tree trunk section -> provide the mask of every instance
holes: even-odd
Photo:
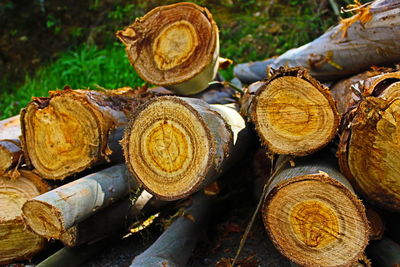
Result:
[[[368,242],[369,228],[364,206],[354,193],[349,183],[339,172],[336,168],[335,158],[321,153],[316,155],[295,159],[295,167],[291,167],[288,158],[282,157],[278,160],[275,174],[272,178],[262,210],[264,224],[271,239],[280,252],[289,259],[298,264],[306,266],[347,266],[355,262],[361,257]]]
[[[241,104],[241,113],[254,123],[257,132],[263,144],[272,152],[280,154],[285,154],[301,156],[309,154],[318,150],[327,144],[337,133],[339,122],[339,117],[334,100],[330,94],[328,89],[311,77],[305,69],[299,68],[281,68],[274,73],[271,77],[264,81],[258,82],[249,86],[240,100]]]
[[[327,81],[341,78],[364,71],[374,65],[377,66],[400,62],[400,45],[398,41],[400,38],[400,4],[395,0],[376,0],[371,5],[357,9],[357,14],[350,18],[342,20],[338,25],[326,32],[318,38],[313,41],[298,48],[292,49],[278,57],[262,61],[237,65],[234,70],[235,75],[244,83],[251,83],[264,79],[267,74],[267,69],[277,69],[283,66],[293,67],[301,66],[309,69],[311,75],[317,79]]]
[[[119,201],[91,216],[82,222],[75,225],[70,228],[60,236],[60,240],[66,247],[74,247],[99,241],[99,240],[107,238],[115,237],[124,233],[128,230],[129,226],[136,221],[142,210],[149,202],[152,196],[144,190],[133,205],[131,198],[127,197]]]
[[[146,189],[154,195],[163,200],[174,200],[183,198],[192,194],[213,181],[243,155],[246,149],[247,129],[243,119],[232,105],[209,105],[203,101],[197,99],[166,96],[157,98],[144,104],[133,116],[129,126],[125,132],[123,142],[125,157],[129,170]]]
[[[33,231],[43,237],[59,239],[67,230],[77,223],[81,222],[99,210],[108,206],[114,202],[125,197],[134,186],[132,182],[132,178],[126,169],[125,165],[120,164],[89,175],[67,184],[29,200],[22,207],[23,216],[26,223]]]
[[[171,5],[163,6],[155,8],[123,30],[117,32],[117,37],[125,44],[127,53],[131,64],[142,78],[149,83],[166,87],[178,94],[189,95],[197,93],[207,88],[209,82],[213,80],[218,70],[219,41],[218,28],[209,11],[192,3],[178,3]]]
[[[21,144],[19,140],[17,139],[13,139],[15,140],[0,140],[0,175],[2,175],[13,168],[21,161],[22,153]]]
[[[21,112],[22,140],[24,153],[28,164],[33,165],[38,173],[44,178],[58,180],[82,171],[97,164],[110,160],[115,161],[122,160],[122,149],[119,143],[124,129],[127,123],[127,116],[139,105],[155,95],[151,93],[145,93],[141,90],[134,91],[130,88],[122,88],[117,90],[102,91],[78,90],[67,89],[62,91],[50,92],[50,98],[36,98]]]
[[[45,239],[27,230],[21,215],[21,208],[25,201],[31,198],[41,194],[49,190],[48,185],[42,181],[40,177],[29,171],[23,170],[19,170],[19,177],[15,178],[11,178],[7,176],[0,176],[0,252],[0,264],[5,264],[20,260],[27,260],[42,250],[46,243]]]
[[[341,171],[365,197],[374,203],[389,210],[400,211],[400,156],[398,152],[400,148],[400,127],[398,123],[400,120],[400,72],[393,72],[373,77],[363,81],[363,85],[359,89],[363,96],[361,100],[346,114],[337,155],[338,155]]]
[[[5,139],[11,139],[11,140],[19,138],[21,134],[20,117],[19,115],[0,121],[0,140]]]
[[[185,209],[183,216],[179,218],[144,252],[135,258],[132,263],[131,267],[152,266],[161,266],[175,267],[186,266],[187,263],[194,249],[198,239],[205,227],[208,213],[215,198],[206,195],[202,192],[198,192],[191,199],[192,203],[189,207]]]

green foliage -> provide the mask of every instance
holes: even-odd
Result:
[[[15,90],[10,90],[10,85],[4,80],[0,80],[0,86],[13,93],[9,95],[4,93],[0,93],[0,117],[4,118],[18,113],[20,108],[27,104],[32,96],[46,96],[49,90],[61,89],[66,85],[76,88],[96,88],[96,85],[107,88],[116,88],[127,85],[133,87],[144,84],[130,65],[121,44],[114,41],[115,31],[133,22],[135,18],[141,16],[146,12],[158,5],[164,5],[179,2],[175,0],[133,1],[116,0],[112,6],[107,7],[106,3],[98,0],[90,0],[87,7],[98,12],[108,8],[101,20],[93,25],[90,38],[86,39],[88,43],[104,44],[104,48],[87,45],[80,46],[61,55],[58,60],[39,70],[33,77],[26,76],[24,84]],[[196,0],[192,2],[209,8],[220,29],[220,56],[234,60],[234,64],[263,59],[281,54],[290,49],[304,44],[319,36],[329,27],[337,23],[338,19],[328,7],[320,8],[320,1],[314,0],[250,0],[246,1],[232,0]],[[89,32],[84,26],[78,23],[64,27],[61,20],[56,16],[48,14],[46,26],[57,34],[62,30],[62,35],[71,36],[76,40],[84,40]],[[222,71],[222,75],[228,80],[233,78],[233,67]],[[6,1],[7,5],[0,4],[0,12],[11,8],[12,1]],[[339,7],[348,4],[352,0],[337,0]]]
[[[4,93],[0,94],[0,118],[3,119],[11,116],[17,114],[22,107],[26,106],[32,97],[42,97],[48,95],[48,91],[60,89],[67,85],[73,88],[86,89],[96,89],[97,87],[112,88],[117,88],[125,86],[137,86],[145,84],[138,76],[130,65],[123,48],[122,45],[116,43],[101,49],[85,45],[75,50],[65,53],[55,62],[41,69],[32,77],[26,76],[24,84],[11,94]]]

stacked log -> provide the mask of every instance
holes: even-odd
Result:
[[[13,168],[20,162],[21,162],[22,153],[21,144],[19,140],[18,139],[14,139],[12,140],[0,140],[0,175],[4,174],[8,171],[9,171]]]
[[[329,89],[321,84],[309,75],[305,69],[299,68],[280,68],[268,79],[250,85],[241,99],[241,113],[254,123],[257,132],[263,144],[273,153],[294,155],[301,156],[309,154],[320,149],[324,146],[335,136],[338,129],[339,121],[339,117],[334,100],[330,94]]]
[[[75,174],[100,163],[122,160],[122,149],[119,143],[128,120],[127,115],[148,99],[154,97],[154,94],[138,90],[134,91],[130,88],[122,88],[117,90],[99,91],[66,89],[61,91],[50,92],[50,97],[44,98],[35,98],[21,113],[22,142],[27,164],[33,166],[44,179],[61,180],[68,176]]]
[[[123,198],[128,194],[130,189],[134,189],[132,179],[126,169],[125,165],[119,164],[95,173],[91,174],[31,199],[24,203],[22,207],[23,217],[26,223],[32,231],[43,237],[50,238],[60,239],[65,232],[78,223],[83,221],[97,211],[108,206],[114,202]]]
[[[288,158],[282,157],[278,159],[274,175],[270,178],[267,196],[264,201],[262,212],[263,221],[270,238],[281,253],[286,257],[294,262],[303,266],[348,266],[355,262],[361,257],[368,242],[369,228],[364,206],[354,193],[350,184],[337,169],[334,158],[320,153],[309,157],[296,159],[293,168]]]
[[[400,37],[400,6],[397,0],[376,0],[369,6],[357,8],[357,14],[350,18],[343,20],[336,26],[330,29],[318,38],[313,41],[298,48],[292,49],[278,57],[259,62],[240,64],[235,67],[234,71],[235,75],[243,82],[249,84],[264,79],[267,75],[269,69],[277,69],[284,66],[292,67],[301,66],[310,70],[310,74],[315,78],[326,81],[331,81],[351,75],[356,74],[368,69],[372,66],[380,66],[388,64],[400,62],[400,47],[397,41]]]
[[[399,174],[400,170],[398,154],[399,144],[399,129],[398,123],[400,115],[398,109],[400,103],[398,98],[400,90],[400,72],[395,72],[379,75],[363,81],[363,85],[359,89],[361,98],[351,110],[346,115],[340,141],[338,153],[341,171],[367,199],[376,204],[387,209],[396,211],[400,211],[400,181]]]
[[[122,31],[117,31],[117,36],[125,46],[130,62],[141,77],[149,83],[169,88],[177,94],[190,95],[200,92],[208,87],[208,83],[214,79],[219,66],[218,58],[219,54],[219,41],[218,28],[209,11],[192,3],[178,3],[171,5],[158,7],[147,13],[144,17],[136,19],[134,23]]]
[[[40,194],[44,193],[49,190],[49,186],[39,177],[31,171],[23,170],[19,170],[18,177],[0,176],[0,237],[0,264],[5,264],[20,260],[27,260],[43,249],[46,244],[46,240],[42,237],[35,234],[27,230],[21,215],[21,208],[25,201]]]
[[[247,130],[244,121],[234,107],[219,105],[209,105],[202,100],[189,98],[164,96],[149,101],[140,108],[133,116],[124,136],[123,143],[126,162],[130,171],[143,186],[147,190],[159,198],[165,200],[174,200],[183,198],[192,194],[213,181],[245,152]]]

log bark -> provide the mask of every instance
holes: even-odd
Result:
[[[350,184],[337,170],[334,157],[323,153],[319,153],[312,156],[295,159],[295,167],[291,167],[290,162],[286,156],[278,159],[276,171],[272,177],[262,209],[262,215],[264,224],[271,239],[280,252],[286,257],[294,262],[303,266],[348,266],[355,262],[361,257],[368,242],[369,229],[364,206],[354,193]]]
[[[103,239],[120,236],[128,230],[129,226],[135,222],[141,213],[143,208],[150,202],[152,195],[145,191],[143,191],[139,196],[137,200],[133,203],[130,197],[127,197],[94,214],[80,223],[76,224],[70,228],[60,236],[60,240],[66,247],[74,247],[97,242]]]
[[[243,119],[233,106],[215,105],[209,105],[202,100],[167,96],[157,98],[144,104],[133,116],[124,136],[123,143],[125,159],[130,171],[145,188],[154,195],[163,200],[176,200],[190,195],[213,181],[243,155],[246,149],[247,128]]]
[[[367,252],[371,258],[374,266],[383,267],[392,266],[392,267],[396,266],[400,266],[400,245],[396,243],[388,237],[385,237],[381,240],[374,242],[368,247]]]
[[[309,154],[318,150],[327,144],[337,133],[339,122],[339,117],[334,100],[330,94],[328,89],[311,77],[305,69],[299,68],[279,68],[271,77],[266,80],[252,84],[246,90],[240,101],[241,103],[241,113],[254,123],[257,132],[263,144],[272,152],[280,154],[286,154],[302,156]]]
[[[77,173],[95,165],[110,160],[115,161],[122,160],[122,149],[119,143],[128,120],[126,115],[135,110],[137,106],[155,95],[130,88],[120,88],[122,89],[105,91],[75,90],[67,89],[62,91],[50,92],[50,98],[35,98],[26,108],[21,111],[22,141],[27,164],[34,166],[37,172],[44,178],[58,180]]]
[[[24,220],[31,230],[43,237],[59,239],[67,230],[77,223],[81,222],[99,210],[108,206],[114,202],[125,197],[128,194],[129,190],[134,188],[133,179],[126,169],[125,165],[119,164],[89,175],[64,185],[46,193],[29,200],[23,205],[22,210]]]
[[[267,74],[267,69],[277,69],[282,66],[286,66],[290,67],[301,66],[309,69],[312,76],[318,79],[327,81],[333,80],[361,72],[369,68],[374,65],[383,65],[400,62],[400,46],[397,40],[400,39],[400,4],[395,0],[377,0],[370,5],[365,7],[359,8],[357,12],[353,17],[343,20],[336,26],[332,28],[313,41],[298,48],[292,49],[283,54],[279,57],[251,63],[240,64],[235,67],[234,72],[237,77],[244,83],[252,83],[264,79]]]
[[[0,140],[3,139],[9,139],[13,140],[14,139],[18,139],[21,134],[20,117],[19,115],[0,121]]]
[[[158,7],[147,13],[144,17],[136,19],[134,23],[123,30],[117,32],[117,36],[124,44],[131,64],[142,78],[149,83],[166,87],[178,94],[185,95],[190,95],[201,91],[208,87],[208,83],[214,79],[218,69],[219,41],[218,28],[209,11],[192,3],[179,3],[171,5]]]
[[[92,258],[96,256],[102,250],[106,248],[109,244],[110,240],[106,239],[101,241],[94,244],[80,246],[80,247],[71,248],[65,247],[61,249],[47,258],[43,261],[39,263],[36,267],[78,267],[83,266],[84,263],[88,261]]]
[[[2,175],[13,168],[20,162],[21,162],[22,153],[21,144],[19,140],[17,139],[13,139],[15,140],[0,140],[0,175]]]
[[[0,176],[0,252],[0,264],[5,264],[20,260],[27,260],[39,252],[45,247],[46,241],[45,239],[27,230],[21,215],[21,208],[24,202],[31,198],[43,193],[49,190],[49,186],[44,182],[38,176],[31,172],[26,170],[19,170],[19,177],[15,178],[11,178],[7,176]]]
[[[362,94],[362,98],[345,116],[337,155],[339,160],[341,170],[346,177],[353,183],[354,187],[373,203],[390,210],[396,211],[400,211],[400,157],[398,154],[400,147],[399,139],[400,129],[398,122],[400,118],[399,106],[400,102],[399,98],[400,92],[400,72],[393,72],[373,77],[364,81],[362,86],[359,89]]]
[[[190,206],[185,209],[183,216],[179,218],[145,251],[134,259],[130,267],[153,266],[164,266],[175,267],[186,266],[187,263],[194,249],[198,239],[204,229],[211,206],[215,197],[205,195],[203,192],[198,192],[192,197]]]

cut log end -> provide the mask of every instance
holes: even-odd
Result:
[[[357,177],[357,184],[365,194],[370,199],[389,209],[400,210],[400,171],[397,167],[400,160],[400,156],[398,152],[400,149],[400,126],[397,122],[400,118],[400,100],[397,99],[386,104],[379,99],[371,98],[361,104],[359,108],[359,112],[353,123],[349,146],[347,163],[353,177]]]
[[[217,61],[219,52],[218,35],[218,30],[217,26],[208,10],[191,3],[180,3],[172,5],[157,7],[122,31],[117,31],[117,36],[126,46],[126,50],[131,63],[141,77],[148,82],[157,85],[166,86],[178,93],[186,95],[196,93],[206,88],[209,81],[213,79],[216,73]],[[201,73],[202,78],[191,84],[194,88],[186,88],[182,83],[194,80]]]
[[[19,170],[20,177],[12,179],[5,176],[0,176],[0,252],[0,264],[4,264],[19,260],[24,260],[28,259],[41,250],[42,250],[45,244],[45,239],[27,230],[25,225],[21,216],[21,208],[25,201],[42,193],[48,190],[48,185],[44,183],[41,179],[32,173],[27,171]]]
[[[325,145],[333,138],[336,133],[339,122],[337,111],[333,100],[326,90],[298,77],[288,76],[285,76],[274,79],[259,89],[255,106],[253,110],[252,119],[263,142],[271,151],[281,154],[302,155],[309,154],[319,149]]]
[[[35,200],[28,200],[22,207],[23,216],[26,223],[32,231],[41,236],[49,239],[51,238],[55,238],[59,239],[64,228],[63,223],[60,219],[60,216],[58,215],[60,212],[56,210],[51,206],[46,203]]]
[[[95,111],[83,98],[71,93],[68,97],[61,96],[57,96],[49,100],[48,106],[43,108],[34,102],[27,107],[23,118],[25,145],[29,154],[29,159],[39,173],[48,179],[62,179],[69,175],[83,170],[90,165],[98,158],[100,147],[99,143],[101,138],[100,121],[96,120]]]
[[[129,128],[125,133],[124,146],[125,158],[130,169],[145,187],[149,191],[163,199],[170,199],[179,198],[183,195],[187,195],[194,191],[209,167],[212,153],[215,149],[208,128],[198,112],[184,101],[175,97],[161,97],[148,103],[135,115]]]
[[[343,185],[324,174],[315,174],[302,176],[281,184],[270,193],[264,204],[263,213],[264,223],[272,240],[282,253],[291,260],[301,265],[339,266],[348,264],[356,261],[364,250],[368,242],[368,225],[362,203]]]
[[[0,143],[0,175],[5,173],[7,171],[14,167],[18,162],[19,161],[22,154],[21,145],[19,141],[20,140],[1,140]]]

